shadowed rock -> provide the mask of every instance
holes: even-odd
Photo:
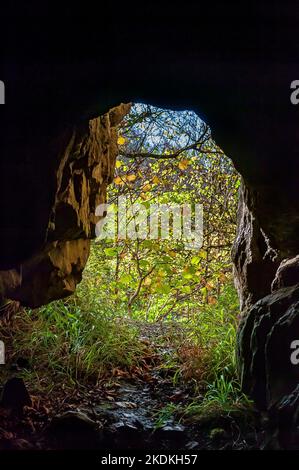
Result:
[[[89,418],[86,414],[80,411],[68,411],[53,418],[46,431],[51,440],[54,444],[55,448],[68,449],[90,449],[98,447],[101,439],[100,432],[97,430],[96,423]]]
[[[3,388],[1,397],[0,406],[14,410],[12,411],[21,412],[25,406],[31,406],[32,402],[30,396],[24,383],[23,379],[15,377],[10,379],[5,383]]]

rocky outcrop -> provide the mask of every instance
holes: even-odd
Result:
[[[299,282],[299,254],[295,258],[287,259],[283,260],[278,268],[274,279],[272,283],[272,291],[274,292],[279,289],[285,287],[293,286]]]
[[[286,203],[279,192],[270,187],[257,187],[253,192],[249,185],[242,185],[240,198],[237,235],[232,252],[234,264],[235,283],[238,289],[241,303],[241,322],[239,327],[237,348],[239,369],[243,389],[254,401],[258,409],[263,410],[268,415],[268,428],[266,446],[272,448],[299,448],[298,426],[299,404],[298,388],[299,376],[299,364],[291,361],[292,347],[299,338],[299,262],[297,239],[293,231],[297,225],[298,211],[295,199],[289,202],[287,209],[281,209],[281,205]]]
[[[82,238],[87,239],[93,238],[96,222],[95,209],[97,205],[106,201],[106,193],[107,185],[112,182],[114,172],[116,157],[118,153],[117,140],[117,126],[131,107],[123,104],[111,110],[103,116],[89,121],[84,125],[76,127],[71,134],[69,141],[59,157],[59,166],[55,175],[56,181],[56,193],[48,228],[47,239],[51,241]]]
[[[299,366],[296,358],[299,354],[299,284],[294,286],[282,288],[260,300],[253,306],[242,320],[239,328],[238,355],[241,380],[243,389],[255,402],[258,408],[267,412],[270,422],[271,435],[270,440],[272,446],[275,437],[275,447],[292,447],[292,445],[299,445],[299,435],[297,431],[299,412],[298,387],[299,379]],[[298,352],[296,353],[296,343]]]
[[[97,205],[106,201],[106,193],[107,185],[112,181],[117,153],[117,126],[131,106],[122,104],[100,117],[74,127],[69,133],[68,141],[64,140],[64,145],[60,150],[55,173],[48,178],[53,178],[55,191],[47,228],[45,232],[45,241],[42,247],[29,258],[14,269],[0,272],[0,291],[1,297],[8,297],[19,301],[26,306],[36,307],[49,302],[69,295],[74,292],[77,284],[81,279],[82,272],[88,259],[90,239],[95,236],[95,226],[98,219],[95,214]]]
[[[82,280],[82,273],[88,258],[90,241],[89,239],[78,238],[80,239],[61,241],[56,241],[49,243],[38,253],[27,261],[21,266],[22,272],[20,283],[18,287],[6,290],[6,296],[12,299],[19,300],[24,306],[37,307],[50,302],[53,300],[66,297],[74,292],[77,284]]]
[[[232,257],[234,265],[234,276],[235,284],[239,294],[241,312],[244,312],[259,299],[271,292],[271,284],[275,275],[276,270],[279,265],[279,252],[272,248],[268,233],[264,231],[259,220],[257,208],[258,204],[258,193],[252,190],[243,183],[240,186],[237,228],[236,238],[232,250]]]
[[[239,333],[239,352],[241,378],[244,389],[256,402],[261,409],[267,410],[273,407],[285,396],[293,392],[299,382],[299,366],[291,362],[291,355],[293,351],[291,347],[293,341],[299,340],[299,284],[294,286],[280,289],[257,302],[249,311],[245,318],[241,321]]]

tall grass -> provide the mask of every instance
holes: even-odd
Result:
[[[175,346],[165,363],[164,367],[168,368],[174,371],[173,379],[175,384],[186,383],[193,385],[194,395],[199,395],[183,410],[186,415],[206,415],[210,413],[228,413],[250,405],[249,401],[242,391],[237,373],[235,349],[239,307],[237,295],[233,286],[229,283],[224,289],[218,300],[217,304],[201,306],[198,312],[186,320],[182,319],[183,328],[175,327],[172,336],[172,342]]]
[[[91,380],[95,382],[107,375],[112,373],[114,368],[129,368],[136,364],[142,355],[143,345],[139,342],[137,330],[123,322],[118,318],[112,319],[112,315],[95,303],[89,303],[86,299],[75,296],[66,301],[57,301],[37,310],[24,310],[15,321],[17,327],[13,336],[13,346],[14,354],[28,359],[31,364],[31,370],[38,374],[46,374],[71,384],[79,381],[82,382]]]
[[[98,287],[95,282],[88,279],[79,286],[76,294],[66,300],[57,301],[36,310],[23,310],[15,320],[12,336],[12,354],[11,361],[20,356],[28,359],[31,366],[29,371],[23,373],[31,382],[35,382],[40,389],[62,384],[72,386],[77,383],[96,383],[100,380],[110,378],[117,369],[127,370],[141,363],[144,356],[144,342],[140,341],[140,323],[128,319],[121,303],[113,302],[102,293],[97,296]],[[217,304],[200,306],[192,305],[192,313],[175,321],[164,321],[168,338],[151,338],[154,344],[162,341],[164,352],[160,367],[165,369],[175,385],[189,384],[193,392],[194,399],[185,408],[184,413],[195,415],[207,414],[212,411],[219,410],[225,412],[248,403],[246,397],[242,394],[236,371],[235,350],[238,309],[238,301],[236,293],[232,285],[228,284],[220,296]]]

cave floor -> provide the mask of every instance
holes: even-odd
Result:
[[[162,367],[164,354],[169,354],[169,345],[153,345],[157,326],[147,326],[141,329],[140,340],[149,345],[148,352],[141,365],[129,371],[114,369],[110,377],[106,377],[95,385],[77,385],[71,389],[62,383],[51,393],[31,391],[31,385],[25,380],[32,402],[31,406],[26,406],[20,411],[0,405],[0,449],[41,449],[112,449],[192,450],[215,449],[249,450],[258,449],[261,438],[261,433],[256,425],[246,416],[246,412],[241,410],[238,414],[217,412],[204,416],[191,416],[183,412],[196,400],[202,400],[202,395],[197,391],[196,397],[191,383],[177,384],[170,369]]]

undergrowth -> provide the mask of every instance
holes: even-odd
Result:
[[[58,382],[70,385],[92,381],[94,383],[108,375],[113,375],[114,368],[123,368],[128,369],[137,364],[143,353],[144,346],[139,340],[137,330],[127,324],[120,318],[112,320],[111,316],[100,310],[96,304],[87,303],[76,296],[64,301],[60,300],[35,310],[26,309],[21,311],[15,320],[11,339],[13,352],[9,362],[14,362],[19,356],[27,359],[31,367],[22,374],[29,379],[35,378],[35,382],[42,387]]]
[[[224,414],[237,412],[251,408],[251,403],[242,391],[237,371],[235,348],[238,319],[238,301],[236,292],[233,286],[229,284],[224,289],[216,305],[208,305],[201,307],[198,314],[184,322],[183,327],[174,326],[171,335],[172,350],[161,367],[172,371],[174,384],[189,383],[193,389],[194,398],[183,409],[179,407],[171,407],[171,411],[179,416],[198,417],[224,413]],[[170,408],[166,405],[165,416],[169,414]],[[158,420],[164,415],[164,410],[162,410]]]
[[[25,358],[31,366],[21,372],[21,376],[34,388],[40,391],[62,386],[72,387],[76,384],[96,384],[101,380],[109,380],[113,375],[115,369],[128,371],[132,368],[141,364],[147,348],[164,348],[164,353],[160,360],[159,367],[173,382],[175,386],[188,386],[191,391],[191,399],[182,407],[170,404],[160,411],[157,421],[161,423],[170,414],[186,417],[200,417],[215,413],[230,413],[251,405],[241,390],[236,370],[235,350],[238,309],[238,303],[235,291],[231,285],[227,285],[220,296],[217,304],[201,306],[198,312],[194,305],[194,314],[175,322],[166,320],[160,325],[165,334],[161,337],[151,338],[151,346],[145,344],[140,338],[143,322],[136,323],[110,306],[108,298],[106,305],[103,296],[99,300],[94,291],[90,293],[84,280],[76,294],[65,300],[57,301],[36,310],[23,309],[14,320],[13,328],[6,331],[6,335],[10,336],[10,355],[9,362],[13,363],[19,357]]]

